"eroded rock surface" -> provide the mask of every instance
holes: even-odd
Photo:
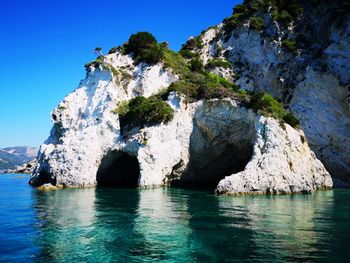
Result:
[[[233,72],[225,75],[228,79],[233,78],[239,87],[250,91],[265,91],[282,101],[294,112],[301,122],[301,126],[304,131],[312,149],[334,177],[350,183],[350,90],[350,17],[349,13],[340,12],[336,2],[319,1],[319,5],[315,7],[304,6],[305,12],[291,23],[287,29],[280,24],[273,20],[270,12],[263,14],[264,28],[260,31],[249,28],[249,20],[244,24],[233,29],[229,34],[224,33],[223,24],[209,29],[200,35],[200,39],[203,47],[196,50],[204,63],[212,59],[226,59],[232,63]],[[294,53],[283,47],[283,42],[286,38],[302,46]],[[219,75],[223,75],[224,69],[218,68],[211,71]]]
[[[332,187],[332,181],[328,173],[308,147],[302,131],[296,130],[287,125],[284,130],[276,120],[263,117],[234,100],[229,99],[202,101],[187,103],[175,93],[170,93],[167,102],[175,111],[174,119],[170,122],[140,129],[136,127],[130,133],[121,134],[118,115],[112,112],[119,102],[139,94],[150,95],[171,84],[177,77],[167,70],[161,70],[161,65],[145,68],[133,68],[130,62],[129,69],[137,83],[131,80],[126,87],[117,84],[111,72],[106,69],[97,69],[89,73],[79,88],[67,96],[53,112],[54,127],[49,138],[40,148],[38,164],[32,176],[30,183],[36,186],[47,185],[73,187],[83,187],[99,185],[145,187],[173,184],[210,185],[214,191],[218,184],[217,192],[234,194],[259,192],[264,193],[290,193],[303,192]],[[128,57],[117,54],[107,56],[119,70],[121,61],[128,61]],[[239,184],[233,187],[229,182],[233,182],[232,178],[240,178]]]
[[[170,122],[143,128],[136,127],[122,134],[118,115],[113,111],[120,102],[141,95],[148,97],[167,87],[180,77],[160,63],[150,66],[143,63],[135,66],[132,57],[117,52],[104,57],[103,66],[90,68],[87,76],[76,90],[67,96],[52,113],[54,124],[49,138],[40,148],[38,164],[33,173],[30,183],[36,186],[50,184],[54,186],[81,187],[104,185],[143,187],[166,185],[208,185],[218,193],[239,194],[270,193],[298,193],[333,187],[332,179],[321,162],[315,156],[314,151],[334,177],[348,182],[350,171],[350,110],[349,103],[350,19],[348,13],[334,18],[337,3],[322,2],[317,8],[308,8],[306,1],[305,12],[296,18],[286,27],[274,21],[271,10],[260,15],[264,25],[261,30],[251,29],[250,19],[226,33],[223,24],[204,31],[196,42],[194,51],[205,64],[215,60],[227,60],[233,67],[220,66],[209,70],[213,73],[233,81],[244,91],[266,91],[287,105],[299,118],[303,130],[296,130],[288,125],[282,125],[272,118],[266,118],[249,109],[238,101],[232,99],[210,100],[187,103],[176,93],[170,93],[167,102],[175,111],[174,118]],[[292,44],[301,34],[304,38],[303,48],[288,49],[282,42],[287,39]],[[325,14],[325,8],[330,11]]]

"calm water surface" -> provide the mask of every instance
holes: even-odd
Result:
[[[228,197],[214,195],[208,192],[165,188],[141,190],[131,189],[66,189],[58,191],[41,192],[28,186],[28,176],[18,175],[0,175],[0,261],[7,262],[151,262],[160,260],[166,262],[242,262],[246,261],[263,262],[307,261],[316,262],[350,262],[350,190],[321,191],[309,195],[261,196]]]

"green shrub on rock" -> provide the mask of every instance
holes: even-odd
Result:
[[[110,49],[108,53],[108,54],[112,54],[117,52],[118,50],[118,48],[116,47],[114,47]]]
[[[282,119],[285,114],[285,112],[283,108],[283,104],[274,99],[271,95],[265,92],[261,92],[263,93],[253,93],[251,97],[250,106],[257,111],[266,116],[270,116],[275,118],[278,119]]]
[[[145,49],[148,49],[157,44],[157,40],[156,39],[151,33],[147,32],[139,32],[131,35],[128,42],[125,45],[126,52],[129,53],[134,52],[137,56],[137,54]]]
[[[248,13],[248,7],[246,5],[242,4],[240,4],[236,5],[233,9],[233,13]]]
[[[202,48],[203,46],[200,35],[197,37],[192,37],[189,39],[187,41],[184,45],[183,43],[181,50],[186,50],[193,51],[193,50]]]
[[[127,102],[122,102],[114,112],[119,114],[121,127],[124,131],[133,127],[139,127],[141,128],[147,126],[158,124],[162,122],[168,122],[172,119],[174,114],[174,110],[165,102],[158,96],[155,95],[148,98],[141,96],[136,97]]]
[[[293,127],[299,127],[300,123],[300,121],[291,113],[287,113],[283,118],[284,121]]]
[[[96,67],[94,68],[99,68],[102,64],[103,66],[103,61],[104,57],[101,55],[97,57],[96,60],[93,61],[85,64],[84,66],[87,71],[89,70],[91,66]]]
[[[264,29],[264,22],[262,18],[260,17],[252,17],[250,21],[250,28],[253,29],[260,31]]]
[[[213,60],[209,60],[206,65],[206,69],[213,69],[217,67],[221,67],[227,69],[231,69],[232,67],[231,63],[225,60],[221,59],[211,59]]]
[[[179,53],[181,54],[181,56],[187,59],[191,59],[195,57],[199,57],[197,56],[199,55],[191,51],[186,49],[181,49]]]
[[[223,24],[223,30],[226,36],[226,41],[234,28],[241,26],[246,23],[250,20],[250,28],[255,29],[260,31],[263,30],[263,22],[261,18],[258,18],[264,13],[271,13],[273,20],[278,21],[283,27],[287,27],[290,23],[304,12],[304,10],[299,4],[300,1],[294,0],[288,0],[290,1],[282,0],[244,0],[242,4],[236,5],[233,9],[233,14],[229,17],[224,19]]]
[[[273,12],[272,14],[272,18],[276,21],[277,21],[284,26],[288,26],[293,20],[292,16],[286,11],[284,10],[280,12]]]
[[[138,33],[131,35],[128,42],[124,45],[124,53],[129,54],[131,53],[134,54],[134,60],[136,64],[141,63],[139,62],[144,62],[148,64],[155,64],[159,62],[163,58],[164,54],[164,47],[162,44],[158,44],[156,38],[151,34],[147,32],[138,32]]]
[[[193,58],[190,62],[190,68],[192,71],[200,73],[204,71],[204,66],[202,62],[199,58]]]
[[[282,47],[286,49],[294,54],[297,54],[296,42],[288,39],[286,39],[282,41]]]
[[[265,116],[267,116],[272,117],[281,121],[281,122],[285,122],[289,124],[293,127],[298,127],[299,125],[299,120],[291,113],[287,113],[284,109],[283,104],[274,99],[272,96],[265,92],[259,93],[253,92],[251,95],[249,106],[261,114]]]
[[[171,68],[172,71],[179,76],[179,80],[171,84],[167,92],[174,91],[185,96],[187,101],[196,101],[201,99],[220,98],[228,97],[237,98],[241,96],[238,92],[237,94],[238,89],[235,85],[226,79],[213,74],[209,73],[204,70],[202,62],[197,58],[192,59],[189,64],[187,62],[180,54],[166,49],[164,57],[164,64],[166,68]],[[217,60],[210,62],[210,65],[216,66],[232,67],[229,62],[222,60]]]

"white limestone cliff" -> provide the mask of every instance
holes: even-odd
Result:
[[[106,56],[106,63],[123,71],[122,83],[118,81],[118,76],[114,76],[113,72],[107,69],[103,70],[92,68],[85,79],[81,83],[79,87],[65,98],[52,113],[54,124],[50,136],[45,143],[40,146],[38,158],[38,163],[31,181],[40,183],[41,178],[51,175],[50,180],[64,185],[87,186],[94,185],[96,180],[96,169],[104,154],[119,141],[119,118],[112,112],[119,102],[129,99],[136,95],[148,96],[170,85],[177,77],[171,73],[163,70],[159,64],[152,67],[147,67],[142,63],[135,67],[130,57],[117,53]],[[124,75],[130,76],[127,80]]]
[[[234,100],[228,99],[186,103],[175,93],[170,93],[167,103],[175,110],[174,119],[168,123],[134,130],[127,134],[121,134],[118,115],[113,111],[120,102],[138,95],[150,96],[177,80],[177,76],[165,69],[159,64],[152,66],[141,64],[135,67],[131,58],[117,53],[105,56],[104,67],[99,69],[92,68],[79,87],[65,98],[52,113],[54,124],[50,137],[40,148],[37,165],[30,180],[31,184],[37,186],[50,184],[59,187],[83,187],[94,186],[101,182],[107,183],[132,179],[135,186],[144,187],[172,184],[209,184],[219,193],[237,194],[248,193],[297,193],[332,187],[332,179],[326,170],[310,149],[302,131],[293,129],[289,125],[281,126],[275,119],[263,117]],[[119,172],[112,174],[108,172],[112,168]]]
[[[211,59],[226,59],[232,63],[234,73],[223,74],[223,68],[217,68],[211,72],[229,78],[234,78],[236,83],[240,88],[252,91],[266,91],[285,103],[290,110],[299,118],[311,148],[333,176],[350,184],[350,59],[350,15],[346,14],[335,19],[331,12],[325,13],[324,5],[311,10],[300,23],[299,31],[295,32],[294,28],[282,31],[277,23],[272,20],[270,15],[265,13],[264,20],[265,27],[263,32],[250,29],[248,24],[234,28],[228,37],[223,34],[222,24],[203,32],[200,37],[203,47],[196,50],[205,64]],[[282,47],[282,38],[295,38],[299,34],[310,35],[310,42],[314,49],[313,51],[298,50],[298,54],[293,54]],[[304,32],[303,22],[309,31]]]

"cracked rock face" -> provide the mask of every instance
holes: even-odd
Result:
[[[167,123],[134,130],[132,134],[121,135],[118,115],[112,112],[119,102],[140,94],[148,96],[168,86],[178,78],[169,71],[163,70],[160,64],[149,67],[142,65],[134,67],[131,58],[117,54],[107,55],[108,63],[132,76],[127,82],[116,81],[117,77],[108,70],[96,69],[91,71],[79,87],[65,98],[52,113],[54,124],[50,137],[40,148],[37,165],[30,180],[31,184],[37,186],[48,184],[58,187],[83,187],[99,185],[110,185],[140,187],[158,186],[172,184],[208,185],[218,193],[238,194],[265,193],[297,193],[333,187],[331,177],[309,148],[302,131],[294,129],[287,125],[283,129],[275,119],[262,117],[231,99],[203,101],[187,104],[176,93],[170,93],[167,102],[175,111],[173,120]]]
[[[96,69],[92,68],[78,88],[67,96],[64,99],[52,113],[54,124],[50,136],[39,149],[38,164],[34,171],[30,182],[34,185],[40,185],[45,182],[70,186],[91,186],[96,184],[96,175],[97,169],[105,153],[120,142],[119,125],[119,119],[112,111],[116,108],[118,103],[138,95],[149,96],[168,86],[177,79],[175,75],[162,69],[162,65],[156,65],[152,67],[147,67],[142,63],[135,67],[130,57],[118,53],[105,56],[105,63],[117,69],[120,74],[116,75],[109,70]],[[127,80],[125,75],[129,76]]]
[[[266,91],[285,103],[288,107],[300,120],[301,126],[304,131],[312,149],[323,163],[334,178],[350,183],[350,69],[350,14],[340,15],[335,18],[333,11],[325,12],[327,5],[332,6],[327,4],[309,10],[300,21],[295,21],[292,28],[282,30],[277,23],[272,21],[269,13],[265,14],[265,28],[262,33],[251,29],[245,25],[233,29],[229,36],[215,37],[222,35],[222,24],[208,30],[201,36],[203,47],[197,51],[204,63],[211,59],[226,59],[232,63],[234,73],[226,75],[228,79],[234,77],[237,85],[242,89],[253,91]],[[294,39],[301,35],[309,37],[305,42],[312,45],[312,49],[300,49],[298,54],[293,54],[282,47],[282,39]]]

